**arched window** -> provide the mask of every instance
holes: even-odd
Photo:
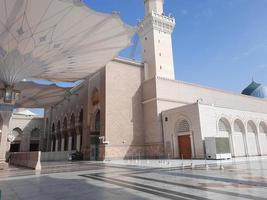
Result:
[[[83,110],[82,108],[79,114],[79,122],[82,123],[83,121]]]
[[[254,122],[250,120],[249,122],[248,120],[247,127],[247,131],[250,133],[257,133],[257,129],[255,123]]]
[[[75,129],[75,115],[73,114],[72,113],[70,123],[70,127],[71,129]]]
[[[100,110],[98,110],[95,116],[95,131],[100,131]]]
[[[31,140],[32,138],[35,139],[39,139],[40,135],[40,129],[36,128],[34,128],[31,132]]]
[[[65,116],[63,123],[63,130],[66,131],[67,129],[67,118]]]
[[[234,132],[243,133],[245,133],[245,129],[244,125],[241,120],[237,119],[234,121]]]
[[[38,151],[39,149],[40,132],[40,129],[36,128],[35,128],[31,131],[30,146],[30,151]]]
[[[228,120],[224,118],[221,118],[219,121],[218,127],[220,132],[229,132],[227,133],[231,132],[231,128],[230,124]]]
[[[99,92],[97,88],[95,88],[92,93],[91,96],[91,101],[93,106],[98,104],[99,102],[99,98],[100,100],[99,96]]]
[[[260,133],[264,133],[267,134],[267,127],[265,123],[264,122],[260,122],[259,129]]]
[[[53,122],[52,127],[52,134],[56,133],[55,132],[55,124]]]
[[[60,120],[58,120],[57,127],[57,133],[60,133]]]
[[[178,133],[185,132],[189,132],[190,131],[190,127],[188,122],[189,121],[183,120],[179,122],[177,131]]]
[[[12,143],[11,141],[10,152],[18,152],[20,151],[20,147],[23,131],[19,128],[18,127],[13,129],[11,134],[13,142],[12,140]]]
[[[18,128],[14,128],[12,131],[12,135],[16,138],[14,139],[17,140],[21,139],[21,137],[23,133],[23,132],[20,128],[16,127]]]

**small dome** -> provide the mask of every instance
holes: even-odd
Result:
[[[263,98],[267,98],[267,86],[261,85],[251,93],[251,97],[252,96]]]
[[[242,92],[242,94],[246,95],[251,96],[262,98],[267,98],[267,86],[265,86],[261,84],[254,82],[256,81],[251,81],[253,82],[249,84]]]

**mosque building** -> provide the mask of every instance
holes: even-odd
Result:
[[[83,152],[84,159],[93,160],[118,159],[135,157],[154,158],[166,157],[173,158],[205,158],[205,137],[225,138],[229,139],[230,152],[233,157],[263,155],[267,155],[267,114],[266,87],[253,82],[240,94],[228,92],[181,81],[175,79],[172,44],[172,33],[175,26],[175,19],[164,14],[163,4],[165,0],[145,0],[145,16],[143,21],[138,24],[138,33],[142,47],[142,63],[123,58],[115,58],[103,67],[70,90],[70,94],[62,101],[51,107],[45,109],[44,120],[44,130],[39,148],[43,151],[59,152],[75,150]]]

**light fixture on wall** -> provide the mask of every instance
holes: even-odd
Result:
[[[100,136],[99,139],[101,144],[110,144],[108,143],[110,142],[105,140],[105,136]]]
[[[4,98],[4,102],[7,103],[11,103],[12,102],[13,92],[13,88],[11,86],[7,86],[5,87]]]
[[[4,85],[6,86],[2,89],[0,89],[0,94],[1,92],[0,98],[3,98],[3,102],[9,104],[11,104],[15,102],[18,98],[18,95],[21,93],[17,90],[14,90],[13,86],[8,85]]]

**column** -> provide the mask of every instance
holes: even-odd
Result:
[[[191,131],[190,136],[191,148],[192,158],[195,158],[195,153],[194,144],[193,135],[193,131]]]
[[[64,150],[65,139],[64,136],[61,136],[61,151],[65,151]]]
[[[58,139],[56,139],[55,146],[55,151],[58,151]]]
[[[51,151],[50,149],[51,153],[53,150],[54,142],[52,138],[51,143]]]
[[[62,141],[61,143],[62,138],[61,140],[61,135],[58,135],[58,146],[57,151],[61,151],[61,147]]]
[[[247,137],[247,130],[245,130],[245,134],[243,134],[244,145],[245,149],[245,155],[248,156],[249,156],[248,151]]]
[[[2,128],[0,135],[0,169],[7,168],[8,166],[8,164],[4,161],[6,160],[5,155],[6,157],[7,143],[7,139],[9,128],[9,123],[12,112],[10,112],[0,111],[0,116],[2,120],[3,123]]]
[[[79,133],[78,135],[76,135],[77,142],[76,143],[76,150],[79,151],[80,151],[80,148],[81,136]]]
[[[260,132],[259,125],[258,123],[257,129],[257,133],[255,133],[256,141],[256,143],[258,155],[262,155],[262,152],[259,139],[259,134]]]
[[[230,134],[229,132],[229,137],[230,149],[232,157],[235,157],[235,151],[233,143],[233,132],[231,132]],[[233,130],[234,130],[233,126],[232,129]]]
[[[75,126],[75,130],[76,136],[75,134],[76,139],[75,137],[76,141],[76,148],[74,148],[78,151],[80,151],[80,143],[81,141],[80,128],[78,125],[76,128]]]
[[[49,135],[51,134],[47,135],[46,150],[47,152],[51,151],[51,135]]]
[[[71,146],[72,148],[72,137],[70,135],[68,138],[68,151],[71,151],[72,150]]]
[[[0,148],[0,162],[5,162],[6,149],[7,143],[8,128],[8,124],[7,124],[4,122],[2,129],[1,135]]]

